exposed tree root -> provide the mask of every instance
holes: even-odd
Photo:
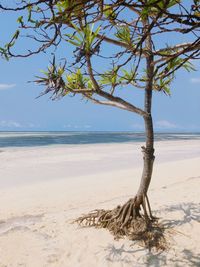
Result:
[[[101,209],[93,211],[76,219],[75,222],[82,226],[94,227],[103,228],[107,228],[114,236],[117,239],[121,238],[125,236],[132,240],[138,240],[142,245],[151,250],[153,248],[160,250],[164,250],[167,248],[165,239],[164,234],[164,227],[158,223],[158,218],[152,216],[152,214],[149,201],[147,196],[144,195],[142,201],[139,205],[137,202],[137,197],[130,199],[123,205],[115,208],[111,210],[107,210]],[[143,210],[143,214],[141,211],[141,206]]]

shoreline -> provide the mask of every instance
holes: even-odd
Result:
[[[18,132],[14,133],[0,133],[0,149],[4,150],[11,149],[19,149],[30,148],[47,147],[64,146],[68,145],[73,146],[82,145],[80,146],[89,145],[98,145],[123,144],[129,144],[140,143],[145,142],[145,137],[144,133],[124,132],[67,132],[47,132],[42,134],[38,132],[32,133],[33,132],[28,133],[26,132],[22,133]],[[155,142],[176,141],[200,141],[200,133],[155,133]]]

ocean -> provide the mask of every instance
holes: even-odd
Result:
[[[144,133],[120,132],[0,132],[0,148],[13,147],[33,147],[38,146],[61,145],[69,144],[71,145],[108,143],[114,143],[137,142],[141,142],[145,141],[145,137]],[[200,140],[200,133],[155,133],[155,141],[178,140]]]

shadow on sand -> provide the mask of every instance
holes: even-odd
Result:
[[[169,212],[177,211],[181,211],[183,215],[183,217],[179,219],[173,220],[162,220],[162,222],[165,226],[168,229],[176,226],[180,226],[185,224],[190,223],[193,221],[196,221],[200,223],[200,203],[197,204],[189,202],[190,203],[183,203],[175,205],[170,206],[163,209],[162,211]]]
[[[153,253],[155,252],[148,251],[144,248],[134,249],[134,245],[129,247],[124,245],[124,244],[118,247],[110,243],[104,250],[107,252],[106,259],[108,262],[117,263],[121,266],[142,267],[142,266],[155,267],[167,266],[174,267],[181,267],[185,266],[190,267],[200,267],[200,253],[195,253],[190,250],[185,248],[181,251],[179,246],[178,256],[174,249],[169,249],[168,251]],[[168,206],[159,211],[159,213],[166,213],[178,211],[181,212],[181,217],[175,220],[161,220],[167,230],[175,229],[177,225],[178,226],[189,224],[193,221],[200,223],[200,205],[196,203],[183,203],[175,205]]]

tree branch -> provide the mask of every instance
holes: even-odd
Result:
[[[112,106],[114,103],[120,105],[120,107],[127,110],[135,113],[139,115],[143,116],[143,117],[148,115],[145,111],[133,105],[119,97],[116,97],[104,91],[102,91],[95,78],[94,77],[93,73],[92,68],[90,57],[87,53],[86,55],[86,59],[88,72],[91,80],[93,84],[95,91],[95,93],[104,98],[112,102]]]
[[[93,102],[97,104],[106,105],[115,107],[128,111],[127,109],[128,108],[123,105],[117,102],[111,101],[102,101],[98,99],[97,99],[92,96],[85,95],[85,97],[86,97],[92,101]]]
[[[196,41],[195,39],[195,44],[194,46],[194,42],[185,43],[174,45],[176,46],[172,46],[165,48],[164,48],[157,50],[154,52],[152,53],[155,55],[159,55],[163,56],[164,55],[159,53],[169,52],[174,50],[174,51],[178,52],[179,49],[183,49],[187,48],[191,51],[192,51],[199,48],[200,50],[200,39],[199,37]],[[169,56],[171,55],[167,55],[165,56]]]

